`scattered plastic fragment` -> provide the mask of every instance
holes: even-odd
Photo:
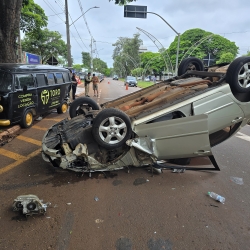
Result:
[[[99,201],[99,198],[95,196],[94,199],[95,201]]]
[[[71,203],[67,203],[67,205],[71,205]]]
[[[174,169],[173,168],[172,173],[184,173],[185,171],[184,167],[183,169]]]
[[[95,223],[103,223],[104,221],[105,220],[97,219],[96,218]]]
[[[243,185],[244,184],[243,179],[243,178],[234,177],[230,177],[230,180],[239,185]]]

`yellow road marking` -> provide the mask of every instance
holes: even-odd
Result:
[[[30,143],[40,146],[42,145],[42,142],[31,138],[20,135],[16,137],[17,139]]]
[[[5,167],[1,169],[0,170],[0,175],[8,171],[21,164],[37,155],[41,153],[41,149],[39,149],[31,153],[27,156],[26,157],[22,156],[21,155],[22,159],[20,159],[13,163],[8,165]],[[1,151],[2,147],[1,149],[0,147],[0,153]]]
[[[6,156],[6,157],[11,158],[18,161],[18,160],[22,160],[25,159],[25,156],[23,156],[19,154],[12,152],[3,148],[0,148],[0,154]]]
[[[42,127],[35,125],[34,125],[31,127],[39,130],[47,131],[49,129],[47,128]]]

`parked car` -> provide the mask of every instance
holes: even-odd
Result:
[[[104,79],[104,75],[102,73],[99,78],[99,79],[101,83]]]
[[[119,77],[116,75],[114,75],[113,78],[113,80],[119,80]]]
[[[142,77],[137,77],[137,80],[142,80]]]
[[[211,148],[230,138],[250,121],[250,57],[241,57],[236,59],[229,65],[225,66],[217,65],[204,70],[201,60],[191,57],[183,60],[180,64],[177,77],[172,78],[109,102],[104,103],[100,106],[92,99],[83,97],[75,100],[70,107],[70,119],[66,119],[54,125],[45,133],[42,143],[42,150],[43,158],[54,166],[78,172],[111,171],[126,168],[130,166],[138,167],[149,166],[158,169],[171,167],[159,163],[160,160],[182,159],[186,164],[191,157],[208,156],[214,166],[214,170],[220,170],[212,154]],[[204,170],[208,168],[197,168]]]
[[[32,126],[34,117],[45,113],[52,109],[57,109],[57,113],[64,113],[68,110],[69,91],[69,87],[71,83],[71,78],[68,69],[47,65],[38,65],[2,63],[0,66],[0,126],[6,126],[18,123],[25,128]]]
[[[150,78],[148,77],[147,76],[144,80],[144,81],[149,82],[150,82]]]
[[[131,76],[127,76],[125,80],[124,85],[128,84],[128,86],[138,87],[137,86],[137,82],[136,77]]]

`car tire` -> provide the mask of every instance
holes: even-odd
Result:
[[[27,128],[31,127],[34,121],[33,113],[32,113],[31,109],[29,109],[25,111],[21,119],[20,124],[22,128]]]
[[[238,93],[246,93],[250,92],[250,57],[240,57],[236,59],[235,59],[229,66],[227,70],[226,77],[226,81],[230,86],[232,90]]]
[[[169,160],[169,162],[174,164],[181,165],[189,165],[191,160],[191,158],[180,158],[178,159],[173,159]]]
[[[184,74],[189,70],[203,71],[204,70],[204,66],[202,61],[200,59],[193,57],[188,57],[190,58],[183,59],[180,64],[178,68],[178,76],[180,76]]]
[[[127,140],[131,138],[132,133],[131,122],[129,117],[125,113],[120,110],[113,108],[107,108],[98,113],[94,120],[93,119],[92,133],[95,140],[99,145],[107,149],[114,149],[119,147],[123,145]]]
[[[67,102],[63,102],[57,109],[57,113],[60,114],[66,113],[68,109],[68,105]]]
[[[84,110],[81,109],[81,106],[86,105],[88,109],[97,110],[99,110],[100,109],[98,105],[94,100],[87,97],[79,97],[71,103],[69,111],[70,117],[73,118],[79,115],[84,114]]]

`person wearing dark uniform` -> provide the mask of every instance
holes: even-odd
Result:
[[[71,80],[72,85],[71,83],[72,93],[72,99],[75,100],[75,95],[77,87],[77,81],[75,73],[73,73]]]

